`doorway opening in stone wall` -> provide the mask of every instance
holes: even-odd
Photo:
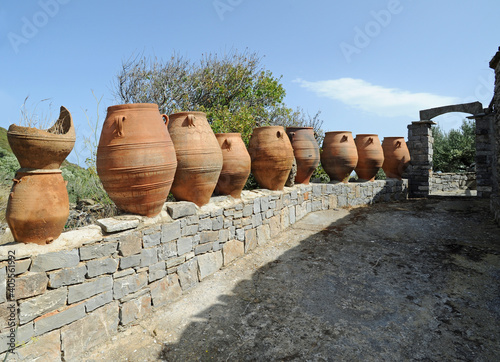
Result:
[[[432,169],[429,182],[429,195],[440,196],[468,196],[489,197],[492,190],[492,184],[494,145],[492,138],[493,114],[490,107],[484,109],[480,102],[468,103],[444,106],[420,111],[420,118],[424,120],[431,120],[437,124],[432,127]]]

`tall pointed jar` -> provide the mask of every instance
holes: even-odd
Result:
[[[181,112],[170,115],[169,130],[175,148],[178,164],[171,191],[176,200],[190,201],[201,207],[209,202],[217,184],[223,163],[222,152],[218,142],[207,120],[205,112]]]
[[[241,133],[216,133],[215,135],[222,151],[223,163],[222,169],[216,186],[215,193],[221,195],[229,195],[235,198],[240,198],[242,189],[245,185],[251,171],[251,158],[241,137]]]
[[[384,161],[384,154],[378,135],[374,134],[357,134],[355,141],[358,153],[358,163],[355,169],[356,174],[358,175],[359,179],[370,181],[374,181],[376,175],[378,171],[382,166]]]
[[[314,131],[313,127],[287,127],[286,131],[292,146],[297,165],[297,173],[295,177],[295,183],[308,184],[312,175],[319,164],[320,158],[319,146],[314,136]]]
[[[47,130],[11,125],[7,134],[9,143],[22,168],[17,171],[9,197],[6,212],[6,219],[15,241],[25,243],[48,244],[60,236],[69,215],[69,200],[66,188],[66,183],[59,168],[61,164],[71,151],[75,141],[75,132],[71,114],[65,107],[61,107],[59,119]]]
[[[118,208],[131,213],[152,217],[160,213],[168,195],[171,187],[177,164],[174,147],[167,129],[168,116],[160,114],[157,104],[140,103],[117,105],[108,107],[107,116],[104,122],[97,151],[97,172],[108,195]]]
[[[396,178],[401,180],[403,173],[408,166],[410,161],[410,154],[406,143],[403,137],[385,137],[382,143],[382,146],[384,154],[384,162],[382,167],[387,177],[392,178]]]
[[[263,127],[255,128],[249,142],[248,150],[252,161],[252,173],[260,186],[270,190],[282,190],[284,186],[292,167],[294,157],[293,150],[289,139],[286,135],[283,126],[267,126]]]
[[[351,131],[335,131],[333,132],[326,132],[323,142],[321,157],[321,163],[323,168],[330,178],[332,180],[347,183],[352,172],[355,168],[358,162],[358,155],[357,150]]]

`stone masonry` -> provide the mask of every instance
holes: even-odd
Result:
[[[410,165],[406,171],[405,175],[408,179],[409,187],[409,197],[427,197],[430,191],[432,172],[433,140],[431,127],[435,122],[427,120],[411,122],[408,126],[408,140],[407,144],[411,158]]]
[[[8,254],[15,253],[15,280],[14,295],[7,294],[6,283],[0,283],[0,358],[4,358],[8,349],[10,307],[14,306],[17,330],[15,336],[17,346],[14,354],[6,357],[23,360],[77,361],[83,352],[112,338],[121,328],[138,322],[154,308],[158,308],[180,297],[183,293],[229,263],[265,243],[272,242],[274,236],[309,213],[315,211],[406,199],[408,182],[390,179],[372,182],[298,185],[279,191],[260,190],[244,191],[240,200],[227,197],[214,197],[209,204],[200,208],[189,202],[166,203],[163,212],[155,218],[126,215],[100,220],[99,224],[64,233],[50,245],[43,246],[32,244],[9,243],[0,246],[0,279],[5,282],[9,267]]]
[[[476,190],[476,173],[472,172],[468,172],[466,173],[433,173],[431,180],[431,194],[434,192],[450,192],[462,190]]]
[[[491,106],[493,113],[493,120],[492,125],[495,142],[495,147],[493,153],[492,168],[493,180],[492,184],[491,207],[497,221],[500,225],[500,115],[499,111],[500,107],[500,47],[499,50],[495,55],[490,62],[490,68],[494,69],[495,73],[495,78],[494,95]]]

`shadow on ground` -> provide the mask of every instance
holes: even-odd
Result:
[[[470,360],[495,361],[500,354],[500,229],[491,221],[487,201],[468,198],[440,198],[378,205],[354,209],[345,217],[332,224],[324,223],[329,211],[310,214],[286,232],[291,235],[317,228],[316,232],[277,259],[256,270],[251,279],[240,282],[230,293],[219,297],[218,302],[199,313],[184,331],[178,343],[165,345],[158,358],[170,361],[209,360],[230,361],[301,360],[386,360],[390,361],[413,360]]]

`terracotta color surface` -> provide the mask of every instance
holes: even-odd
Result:
[[[203,112],[182,112],[170,115],[169,131],[176,150],[178,165],[171,191],[176,200],[189,201],[201,206],[209,202],[217,183],[222,167],[223,162],[221,149],[213,132]]]
[[[384,161],[384,156],[378,135],[374,134],[360,134],[356,136],[355,142],[358,153],[358,163],[355,170],[359,178],[363,180],[374,181],[376,175],[379,169],[381,168]]]
[[[295,179],[295,183],[309,184],[310,178],[319,164],[320,158],[319,146],[314,136],[314,129],[311,127],[287,127],[286,131],[292,146],[297,165],[297,173]]]
[[[72,118],[70,113],[66,108],[61,106],[59,118],[52,127],[45,131],[34,128],[11,125],[8,130],[7,135],[10,147],[20,163],[21,168],[50,169],[57,169],[73,149],[76,137]]]
[[[250,139],[248,148],[252,161],[252,172],[259,185],[264,188],[271,190],[282,190],[292,167],[294,157],[293,154],[293,149],[283,127],[279,126],[268,126],[254,129]]]
[[[357,149],[352,136],[352,133],[348,131],[338,131],[334,132],[326,132],[323,142],[323,149],[321,155],[321,163],[325,171],[329,176],[331,180],[340,181],[346,183],[348,182],[350,175],[355,168],[358,162],[358,156]]]
[[[156,104],[126,104],[108,107],[108,112],[102,130],[97,153],[97,171],[105,189],[118,208],[131,213],[143,215],[151,217],[159,214],[168,195],[171,187],[177,164],[174,147],[166,126]],[[168,121],[168,117],[164,114],[164,118]]]
[[[36,170],[20,169],[16,174],[9,198],[6,213],[6,219],[16,242],[43,244],[44,246],[60,236],[69,215],[69,201],[65,182],[61,174],[61,170]]]
[[[408,166],[410,161],[410,154],[408,148],[404,139],[404,137],[385,137],[382,143],[382,146],[384,154],[384,162],[382,167],[387,177],[392,178],[396,178],[401,179],[404,171]]]
[[[217,133],[215,135],[222,151],[223,165],[215,191],[218,195],[229,195],[235,198],[240,198],[242,189],[245,185],[251,170],[251,161],[250,156],[242,139],[240,133]]]

